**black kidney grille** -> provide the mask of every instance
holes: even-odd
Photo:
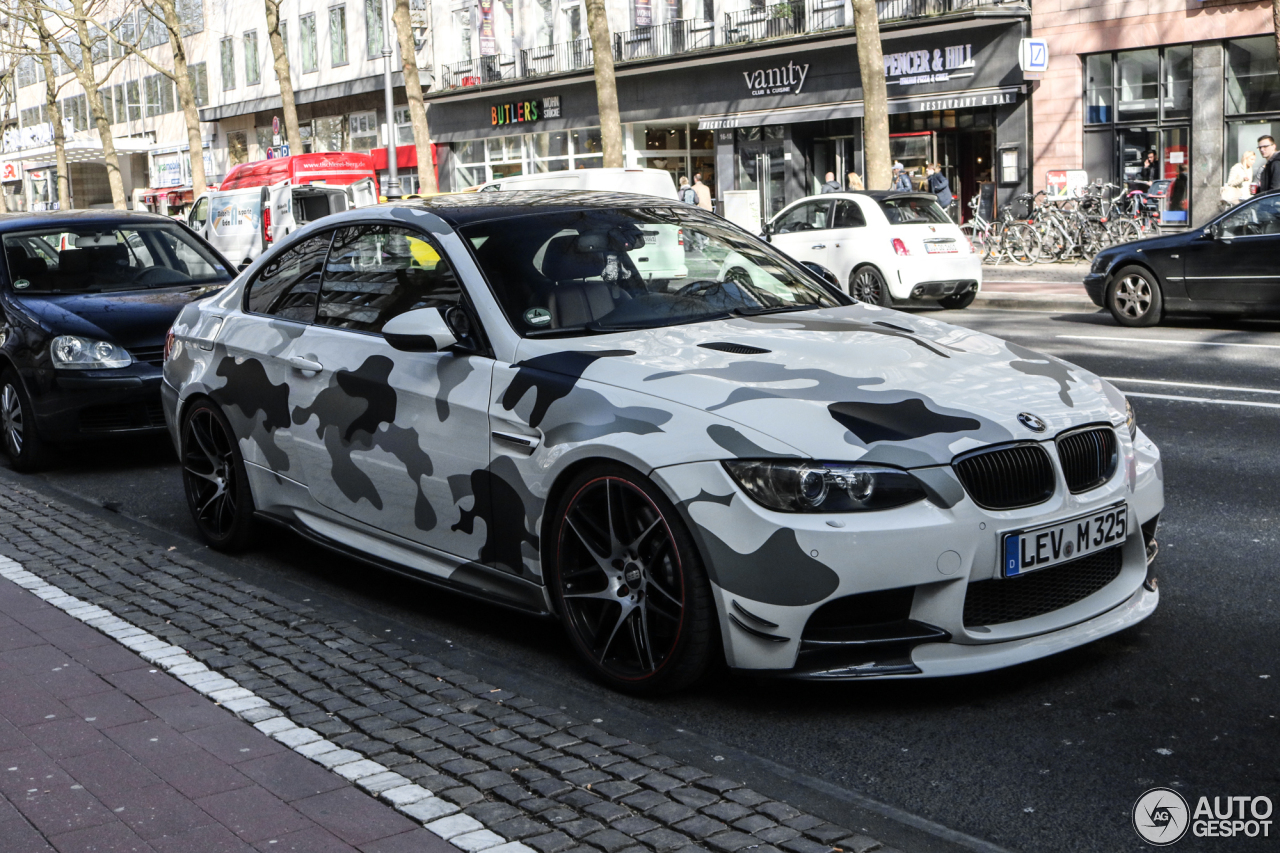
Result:
[[[724,342],[699,343],[700,347],[736,354],[763,354],[770,353],[771,350],[738,343]]]
[[[988,509],[1010,509],[1035,505],[1051,497],[1054,490],[1054,472],[1048,454],[1038,445],[1017,445],[971,455],[953,463],[953,467],[969,495],[979,505]]]
[[[1077,602],[1102,589],[1118,577],[1122,568],[1122,546],[1117,545],[1072,561],[1017,577],[978,581],[968,585],[963,612],[963,623],[967,628],[1002,624],[1035,617],[1061,609]]]
[[[1109,427],[1100,427],[1071,433],[1057,439],[1057,447],[1065,478],[1071,492],[1077,494],[1097,488],[1112,478],[1118,465],[1118,446],[1114,431]]]

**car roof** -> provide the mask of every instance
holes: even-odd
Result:
[[[879,201],[899,198],[916,198],[933,200],[937,198],[935,194],[919,191],[879,191],[855,190],[813,195],[804,200],[816,198],[821,199],[833,196],[865,196]]]
[[[82,210],[27,212],[0,212],[0,232],[51,228],[65,225],[72,229],[85,226],[98,227],[113,225],[136,225],[146,222],[179,225],[173,218],[150,212],[109,209],[88,209]]]
[[[382,208],[399,207],[430,211],[452,226],[458,227],[477,222],[549,212],[567,212],[576,210],[615,209],[671,208],[677,205],[691,212],[694,208],[666,198],[629,193],[575,190],[514,190],[469,193],[445,194],[422,199],[390,201],[378,206]],[[349,213],[357,214],[370,208],[357,208]]]

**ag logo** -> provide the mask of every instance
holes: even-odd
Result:
[[[1155,846],[1172,845],[1184,836],[1189,826],[1189,813],[1186,801],[1179,793],[1168,788],[1159,787],[1148,790],[1134,804],[1132,815],[1133,826],[1143,840]]]

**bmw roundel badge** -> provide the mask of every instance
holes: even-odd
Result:
[[[1029,429],[1037,433],[1045,431],[1046,425],[1044,421],[1036,415],[1026,412],[1022,412],[1017,415],[1017,420],[1023,425]]]

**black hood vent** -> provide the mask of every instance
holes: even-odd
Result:
[[[728,353],[739,354],[766,354],[771,352],[771,350],[738,343],[724,342],[699,343],[700,347]]]

